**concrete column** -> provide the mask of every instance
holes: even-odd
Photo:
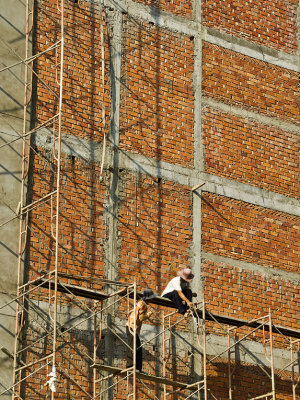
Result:
[[[19,221],[16,216],[18,205],[20,199],[22,150],[22,141],[19,136],[22,134],[23,118],[24,76],[24,64],[20,64],[0,73],[0,251],[1,269],[0,292],[0,307],[16,296],[17,280],[18,245]],[[25,57],[25,3],[18,0],[12,0],[8,2],[4,0],[0,0],[1,17],[0,22],[0,69],[17,63]],[[15,303],[0,309],[0,327],[1,347],[7,348],[8,352],[13,354],[15,326]],[[13,371],[12,359],[0,349],[0,393],[12,383]],[[11,392],[1,395],[2,400],[11,398]]]
[[[119,199],[119,186],[120,182],[119,165],[119,153],[118,149],[119,141],[120,100],[121,59],[122,55],[122,13],[115,9],[110,15],[110,21],[112,33],[111,37],[110,56],[111,101],[111,118],[110,125],[109,146],[112,151],[112,163],[110,175],[110,187],[108,203],[105,210],[108,229],[108,238],[105,253],[105,277],[110,280],[118,280],[118,264],[119,252],[118,229]],[[108,330],[105,336],[105,361],[108,365],[112,365],[114,353],[114,337]],[[113,327],[115,320],[115,310],[116,306],[112,306],[106,315],[108,326]],[[106,392],[105,397],[108,400],[113,400],[114,387]],[[113,381],[108,379],[107,386],[111,386]],[[116,301],[113,298],[111,302]]]
[[[202,74],[202,39],[200,28],[194,39],[194,51],[195,57],[193,83],[195,96],[194,103],[194,172],[196,177],[200,177],[201,172],[204,170],[204,154],[202,140],[202,120],[201,116],[202,108],[202,96],[201,92]],[[201,223],[202,219],[201,204],[201,187],[193,192],[193,271],[195,275],[192,287],[194,292],[198,293],[197,301],[201,301],[203,297],[202,277],[201,266]],[[194,348],[193,365],[194,378],[198,381],[201,377],[202,367],[202,356],[200,350],[199,352],[195,329],[195,325],[191,326],[192,338],[191,343]],[[194,1],[194,11],[195,19],[201,27],[202,13],[202,1]],[[193,323],[190,318],[190,323]]]

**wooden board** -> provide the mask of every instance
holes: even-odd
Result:
[[[92,299],[102,301],[110,297],[110,296],[98,291],[66,283],[60,284],[62,283],[58,282],[57,287],[58,292],[67,293],[71,293],[79,297],[89,298]],[[45,288],[49,288],[49,281],[41,278],[33,283],[33,285]],[[52,281],[51,280],[50,285],[51,289],[54,290],[54,282]]]
[[[166,385],[180,388],[185,389],[189,386],[191,386],[189,384],[171,380],[171,379],[166,378],[137,372],[136,374],[137,378],[143,380],[150,381]],[[127,373],[127,370],[124,370],[120,368],[99,364],[94,364],[90,367],[105,371],[118,375],[117,374],[123,375]]]
[[[222,324],[239,327],[244,326],[255,328],[263,329],[267,331],[269,330],[269,325],[265,323],[264,327],[260,327],[261,323],[260,321],[256,321],[250,322],[229,316],[214,314],[210,312],[206,312],[205,319],[208,321],[216,321]],[[63,285],[58,282],[57,291],[66,293],[71,292],[76,296],[103,301],[111,296],[104,293],[81,287],[64,283]],[[288,328],[273,324],[272,327],[273,333],[279,333],[286,336],[300,339],[300,331],[290,328]],[[158,296],[148,301],[151,304],[158,305],[174,309],[176,307],[172,301],[166,298]],[[49,282],[43,278],[34,282],[33,284],[48,288]],[[118,291],[119,296],[126,294],[126,289]],[[201,319],[203,315],[201,308],[196,311]],[[143,292],[139,291],[137,293],[137,298],[141,298],[143,296]],[[54,289],[54,282],[51,282],[51,288]],[[133,292],[129,297],[133,298]]]

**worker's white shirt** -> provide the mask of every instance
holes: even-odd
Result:
[[[173,278],[167,285],[162,294],[162,296],[175,290],[178,291],[182,291],[182,289],[180,283],[181,282],[180,279],[182,279],[178,276],[174,278]]]

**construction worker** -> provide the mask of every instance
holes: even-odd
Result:
[[[152,315],[152,311],[148,310],[147,301],[155,297],[156,297],[151,289],[146,289],[143,293],[143,297],[137,302],[136,307],[136,313],[134,316],[134,310],[130,313],[128,317],[128,321],[126,325],[126,331],[129,348],[127,348],[127,360],[126,367],[129,368],[133,366],[133,352],[132,350],[134,346],[134,334],[136,334],[136,368],[137,372],[142,372],[142,350],[141,343],[139,335],[143,321],[147,319]],[[134,324],[134,317],[136,317],[136,320]],[[136,332],[134,332],[134,327],[136,328]]]
[[[176,277],[171,280],[167,285],[164,291],[163,290],[162,296],[170,299],[174,303],[178,310],[180,314],[184,315],[188,309],[193,307],[192,298],[195,294],[194,295],[189,287],[189,284],[192,280],[194,278],[194,274],[192,272],[190,268],[184,268],[179,271]]]

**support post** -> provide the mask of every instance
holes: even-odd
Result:
[[[137,345],[136,341],[137,335],[136,316],[137,316],[136,307],[137,293],[137,289],[136,280],[134,280],[134,328],[133,347],[133,400],[136,400],[136,355]]]
[[[229,393],[228,392],[229,398],[229,400],[232,400],[232,388],[231,371],[231,356],[230,339],[230,330],[228,327],[228,379],[229,389],[228,387]]]
[[[276,400],[275,383],[274,367],[273,348],[273,339],[272,324],[271,309],[269,309],[269,323],[270,341],[270,353],[271,371],[272,390],[272,400]]]
[[[166,377],[166,351],[165,344],[166,340],[165,333],[165,313],[163,313],[162,323],[163,335],[163,377]],[[164,383],[163,388],[163,399],[166,400],[166,395],[167,393],[166,386]]]
[[[203,369],[204,389],[204,400],[208,400],[207,383],[207,364],[206,345],[206,323],[205,306],[205,302],[204,293],[203,296]]]
[[[293,353],[294,349],[293,342],[290,338],[290,342],[291,358],[291,367],[292,369],[291,374],[292,386],[293,400],[296,400],[296,387],[297,385],[295,380],[295,376],[294,359]]]

